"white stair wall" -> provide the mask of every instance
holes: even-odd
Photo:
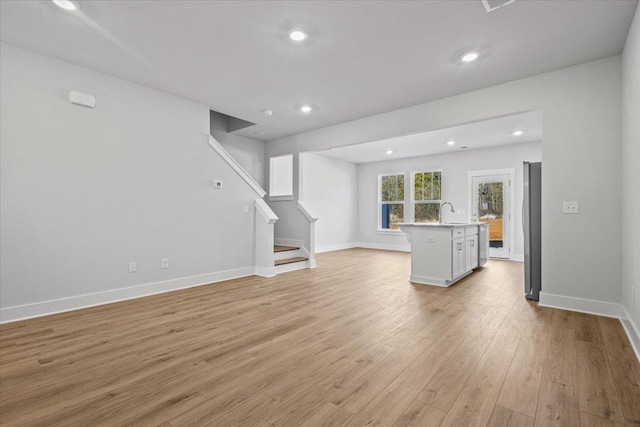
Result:
[[[305,252],[302,249],[298,248],[300,249],[286,251],[276,252],[274,252],[274,261],[276,260],[280,260],[289,258],[300,257],[307,257]]]
[[[311,268],[310,261],[306,260],[307,261],[302,261],[286,264],[275,266],[275,275],[284,273],[298,270]]]

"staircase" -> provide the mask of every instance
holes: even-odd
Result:
[[[265,200],[266,192],[222,146],[213,136],[209,135],[209,145],[255,192],[258,197],[254,199],[255,223],[255,243],[254,254],[255,258],[254,273],[259,276],[266,277],[272,277],[278,274],[296,270],[316,267],[315,254],[315,222],[319,220],[308,212],[301,201],[286,200],[270,205]],[[219,112],[215,117],[220,118]],[[274,210],[281,212],[278,215]]]
[[[279,274],[291,271],[308,268],[310,267],[309,263],[309,259],[301,248],[296,246],[278,245],[274,245],[274,262],[276,274]]]

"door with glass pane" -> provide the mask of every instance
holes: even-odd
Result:
[[[489,224],[489,256],[493,258],[510,258],[510,187],[510,175],[493,175],[491,176],[475,176],[472,180],[472,220]]]

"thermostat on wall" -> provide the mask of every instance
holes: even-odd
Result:
[[[213,188],[216,189],[222,189],[222,181],[220,180],[214,180],[212,183]]]
[[[71,103],[91,108],[95,108],[96,102],[95,97],[91,95],[78,92],[73,90],[69,92],[69,99]]]

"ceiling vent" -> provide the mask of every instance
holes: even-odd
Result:
[[[502,7],[515,2],[515,0],[481,0],[487,12],[488,13],[489,13],[498,9]]]

